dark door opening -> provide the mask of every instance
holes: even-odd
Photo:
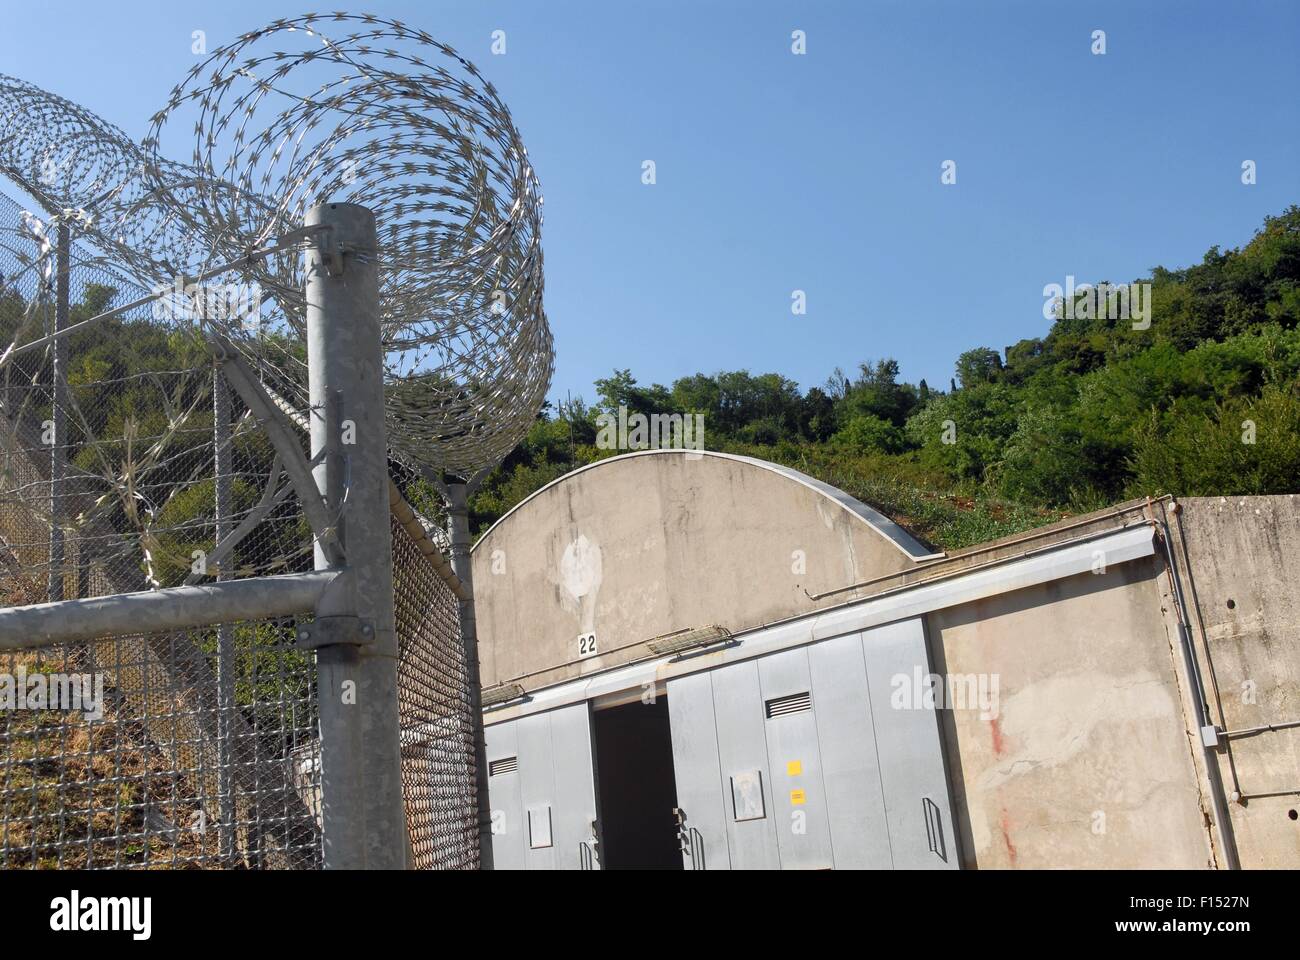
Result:
[[[675,819],[676,791],[667,700],[662,694],[651,704],[637,702],[595,711],[593,715],[601,836],[600,856],[602,869],[683,869]]]

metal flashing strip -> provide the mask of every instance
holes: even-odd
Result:
[[[487,725],[639,687],[644,689],[668,679],[871,628],[1093,571],[1100,562],[1105,569],[1155,554],[1155,527],[1144,522],[1062,547],[941,581],[906,587],[876,598],[868,598],[766,627],[736,633],[732,644],[681,662],[665,657],[644,661],[530,691],[526,702],[492,710],[484,717]]]

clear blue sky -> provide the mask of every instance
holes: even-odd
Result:
[[[628,366],[643,384],[722,369],[781,372],[808,388],[868,357],[895,356],[906,378],[946,386],[956,354],[977,344],[1000,348],[1044,331],[1042,287],[1050,282],[1134,279],[1154,265],[1186,266],[1212,246],[1245,243],[1264,216],[1300,199],[1300,2],[1246,2],[839,2],[436,0],[371,0],[349,10],[380,12],[425,28],[477,63],[512,108],[546,192],[546,298],[558,352],[552,396],[593,395],[591,380]],[[0,69],[79,101],[137,137],[193,61],[191,31],[205,29],[210,48],[279,16],[306,13],[307,1],[106,3],[0,0]],[[1241,161],[1258,162],[1258,185],[1240,184]],[[790,314],[793,289],[807,291],[807,316]],[[940,185],[940,164],[957,161],[957,185]],[[491,55],[491,31],[506,30],[507,55]],[[1092,30],[1106,30],[1107,55],[1090,54]],[[807,32],[807,55],[789,52],[793,29]],[[656,161],[658,184],[641,185],[641,163]]]

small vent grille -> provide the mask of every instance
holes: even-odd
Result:
[[[765,702],[766,717],[770,719],[811,710],[811,696],[809,692],[800,693],[772,699]]]
[[[489,762],[489,776],[516,772],[518,768],[517,756],[494,760]]]

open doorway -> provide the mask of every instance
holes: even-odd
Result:
[[[683,869],[673,809],[677,803],[667,698],[659,695],[653,703],[635,702],[596,710],[593,714],[601,836],[601,864],[603,869]]]

